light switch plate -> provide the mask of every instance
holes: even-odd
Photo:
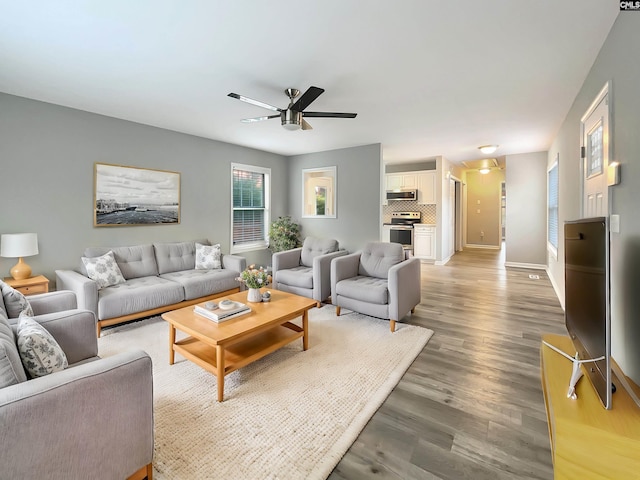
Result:
[[[620,231],[620,215],[616,214],[614,214],[610,216],[610,231],[613,233],[619,233]]]

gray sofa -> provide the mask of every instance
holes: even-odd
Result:
[[[93,311],[97,319],[96,325],[98,337],[102,327],[162,313],[171,310],[205,301],[239,291],[241,285],[237,278],[246,266],[246,258],[233,255],[222,255],[222,269],[195,270],[195,241],[188,242],[159,243],[125,247],[90,247],[85,250],[83,257],[97,257],[113,250],[116,262],[126,282],[100,289],[96,283],[88,277],[83,264],[76,270],[56,270],[56,288],[70,290],[76,293],[79,307]],[[202,244],[210,244],[206,241],[197,241]]]
[[[121,480],[137,474],[138,479],[151,474],[154,445],[153,430],[152,367],[151,358],[143,350],[120,354],[104,359],[97,357],[98,352],[94,313],[76,309],[76,298],[72,292],[60,291],[27,297],[34,311],[34,319],[49,331],[65,353],[69,366],[64,370],[28,380],[23,369],[15,342],[15,329],[18,319],[10,319],[2,295],[0,295],[0,383],[0,479],[80,479],[95,478]]]

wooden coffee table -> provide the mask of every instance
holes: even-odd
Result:
[[[169,323],[169,363],[173,366],[176,352],[217,376],[217,385],[218,401],[222,403],[224,395],[224,376],[257,360],[302,337],[303,351],[308,349],[308,310],[317,305],[315,300],[271,289],[271,301],[262,303],[247,303],[247,290],[215,300],[220,302],[224,298],[245,303],[251,307],[252,312],[220,323],[212,321],[193,312],[193,305],[162,314],[162,318]],[[191,336],[176,342],[176,329],[186,333]],[[302,327],[289,321],[302,316]]]

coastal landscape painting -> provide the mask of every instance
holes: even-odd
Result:
[[[94,176],[94,226],[120,226],[143,225],[176,224],[180,223],[180,173],[174,172],[125,166],[95,163]]]

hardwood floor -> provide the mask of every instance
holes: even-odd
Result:
[[[371,478],[390,479],[552,479],[553,474],[539,366],[540,337],[543,332],[566,334],[563,312],[546,273],[540,270],[505,269],[502,250],[468,249],[456,254],[446,266],[422,265],[422,301],[415,313],[402,321],[433,329],[435,334],[328,478],[334,480]],[[540,275],[538,280],[529,278],[529,274]]]

